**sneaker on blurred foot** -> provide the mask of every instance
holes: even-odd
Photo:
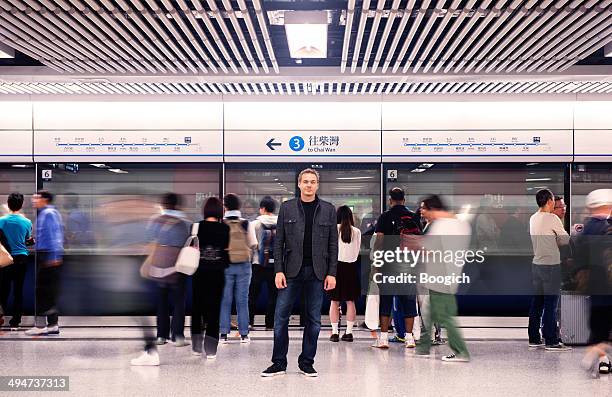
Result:
[[[243,344],[248,344],[252,341],[251,340],[249,335],[241,335],[241,340],[239,341]]]
[[[159,366],[160,364],[159,353],[155,350],[147,352],[146,350],[142,355],[137,358],[131,360],[131,365],[136,366]]]
[[[467,356],[463,356],[454,354],[452,354],[442,357],[442,361],[447,362],[469,362],[470,360],[471,359]]]
[[[381,338],[377,338],[375,342],[370,346],[372,347],[382,349],[389,349],[389,345],[387,340],[382,340]]]
[[[415,348],[416,346],[416,344],[414,338],[412,334],[407,334],[405,338],[405,347],[408,348]]]
[[[540,341],[541,342],[529,342],[529,348],[531,349],[535,349],[542,348],[546,345],[544,343]]]
[[[389,341],[389,342],[394,343],[404,343],[407,341],[403,338],[398,336],[399,335],[394,335]]]
[[[25,334],[29,336],[33,336],[48,335],[48,328],[46,327],[42,328],[36,327],[34,327],[25,331]]]
[[[220,336],[220,340],[219,340],[221,344],[227,344],[229,343],[228,339],[228,335],[226,334],[221,334]]]
[[[206,356],[207,360],[215,360],[217,356],[215,355],[217,354],[207,354]]]
[[[561,343],[556,343],[558,344],[550,345],[546,345],[545,348],[546,351],[567,352],[572,350],[572,348],[565,345]]]
[[[181,347],[188,346],[189,344],[185,339],[184,337],[177,337],[173,343],[175,347]]]
[[[59,327],[58,325],[54,325],[52,326],[48,326],[47,328],[49,336],[50,335],[59,335],[60,331]]]
[[[330,338],[329,340],[332,342],[339,342],[340,340],[339,334],[335,333],[333,333]]]
[[[158,345],[163,345],[167,343],[167,342],[166,338],[158,337],[156,340],[155,344]]]

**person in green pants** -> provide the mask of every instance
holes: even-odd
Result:
[[[428,295],[421,298],[429,300],[429,309],[423,313],[424,329],[417,345],[416,353],[420,355],[428,355],[431,347],[431,329],[434,322],[447,330],[448,343],[453,353],[443,357],[441,361],[452,362],[468,362],[470,358],[469,352],[454,318],[457,314],[457,308],[455,295],[460,281],[445,283],[435,281],[462,271],[453,261],[445,261],[446,256],[430,255],[431,261],[427,260],[421,270],[428,282],[420,284],[429,291]],[[429,223],[424,240],[424,247],[431,252],[442,251],[440,252],[467,250],[469,246],[471,231],[469,223],[459,219],[447,209],[441,198],[436,195],[432,195],[421,201],[421,214]],[[419,280],[423,276],[419,275]],[[462,280],[467,280],[464,276]]]

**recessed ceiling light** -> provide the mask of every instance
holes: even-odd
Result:
[[[286,11],[284,17],[285,29],[291,58],[327,58],[327,52],[328,12],[324,11]]]

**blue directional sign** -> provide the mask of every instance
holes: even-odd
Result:
[[[294,151],[300,151],[304,148],[305,144],[305,143],[304,139],[300,136],[293,136],[289,141],[289,147]]]

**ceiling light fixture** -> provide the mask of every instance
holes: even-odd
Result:
[[[327,52],[328,12],[324,10],[322,11],[286,11],[284,17],[284,21],[287,39],[291,58],[327,58]]]

